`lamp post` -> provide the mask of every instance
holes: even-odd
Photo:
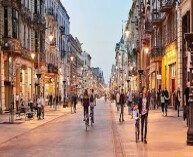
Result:
[[[144,72],[144,70],[138,70],[139,76],[139,91],[142,91],[142,78],[141,78]]]
[[[192,77],[193,73],[193,61],[192,63],[193,59],[193,42],[192,44],[193,38],[193,33],[185,33],[186,45],[186,50],[188,51],[190,58],[190,63],[188,63],[189,68],[188,70],[190,71],[189,78],[190,83],[189,92],[189,102],[188,112],[189,114],[188,119],[188,123],[187,140],[187,144],[189,145],[193,145],[193,75]]]
[[[71,54],[70,60],[71,62],[70,66],[71,64],[70,69],[71,69],[70,82],[71,93],[72,95],[72,88],[73,90],[72,85],[73,81],[72,83],[73,79],[73,67],[72,66],[74,58]]]
[[[65,103],[66,93],[66,82],[67,81],[63,80],[64,91],[63,98],[63,106],[66,107]]]

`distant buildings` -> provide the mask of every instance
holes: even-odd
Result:
[[[82,50],[81,43],[77,38],[70,34],[70,17],[60,0],[8,0],[1,0],[0,3],[0,52],[0,112],[9,111],[11,107],[11,104],[15,103],[17,94],[23,101],[26,106],[29,100],[35,100],[39,94],[44,96],[46,103],[48,100],[48,96],[52,94],[55,97],[61,94],[62,102],[64,97],[69,97],[73,92],[77,92],[78,95],[85,89],[92,89],[96,83],[93,79],[93,75],[91,67],[91,55]],[[101,74],[97,77],[102,83],[104,80]]]

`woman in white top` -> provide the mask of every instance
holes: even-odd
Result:
[[[116,95],[116,100],[117,112],[119,112],[120,99],[120,93],[118,91]]]

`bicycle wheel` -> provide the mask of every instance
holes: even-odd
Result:
[[[86,132],[88,130],[89,124],[89,118],[87,113],[85,122]]]

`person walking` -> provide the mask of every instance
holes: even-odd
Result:
[[[55,102],[55,110],[57,110],[59,103],[59,96],[57,94],[55,97],[56,104]]]
[[[19,110],[19,94],[16,94],[16,112],[20,111]]]
[[[74,113],[76,113],[76,109],[77,101],[78,97],[76,93],[74,93],[72,97],[72,100]]]
[[[157,99],[156,97],[157,110],[160,106],[161,102],[160,97],[161,99],[161,85],[159,85],[159,89],[157,91]]]
[[[144,86],[142,89],[142,97],[140,97],[139,104],[139,112],[141,116],[141,141],[145,143],[146,145],[147,143],[147,128],[148,118],[149,104],[148,99],[146,94],[146,90]]]
[[[162,111],[163,117],[164,115],[164,110],[165,102],[165,98],[164,91],[162,91],[160,95],[160,98]]]
[[[133,117],[132,108],[133,110],[133,104],[132,106],[133,99],[133,95],[130,88],[129,89],[129,90],[127,94],[128,102],[128,114],[132,116],[130,117]]]
[[[42,94],[40,99],[41,103],[41,112],[42,116],[41,114],[42,119],[44,119],[45,111],[45,101],[43,97],[43,96]]]
[[[139,125],[139,111],[137,102],[134,106],[133,112],[134,118],[135,130],[136,144],[139,140],[139,136],[140,132]]]
[[[184,120],[187,119],[187,127],[189,124],[189,96],[190,86],[190,82],[188,82],[186,87],[184,91],[184,98],[185,102],[184,109],[184,113],[183,114]]]
[[[180,103],[181,101],[180,88],[178,87],[176,95],[176,108],[177,106],[178,117],[179,117]]]
[[[165,88],[164,94],[165,102],[164,108],[165,110],[165,116],[167,116],[168,107],[169,99],[169,93],[167,89]]]
[[[40,120],[41,113],[41,109],[42,105],[41,107],[41,101],[40,96],[38,96],[37,101],[37,119]]]
[[[84,92],[83,99],[83,103],[84,111],[83,109],[84,113],[84,116],[83,121],[85,121],[85,118],[86,114],[89,114],[89,97],[88,92],[86,89]]]
[[[49,101],[50,109],[52,107],[53,101],[53,97],[51,93],[49,96]]]
[[[94,122],[94,108],[96,105],[96,95],[94,93],[94,89],[91,90],[90,101],[90,113],[92,110],[92,117],[91,118],[93,124]]]
[[[120,94],[121,93],[117,92],[116,97],[116,102],[117,112],[119,112],[120,99]]]
[[[123,89],[121,90],[120,99],[120,104],[121,110],[119,119],[120,123],[122,121],[123,123],[124,119],[124,111],[125,99],[125,95],[123,91]]]

